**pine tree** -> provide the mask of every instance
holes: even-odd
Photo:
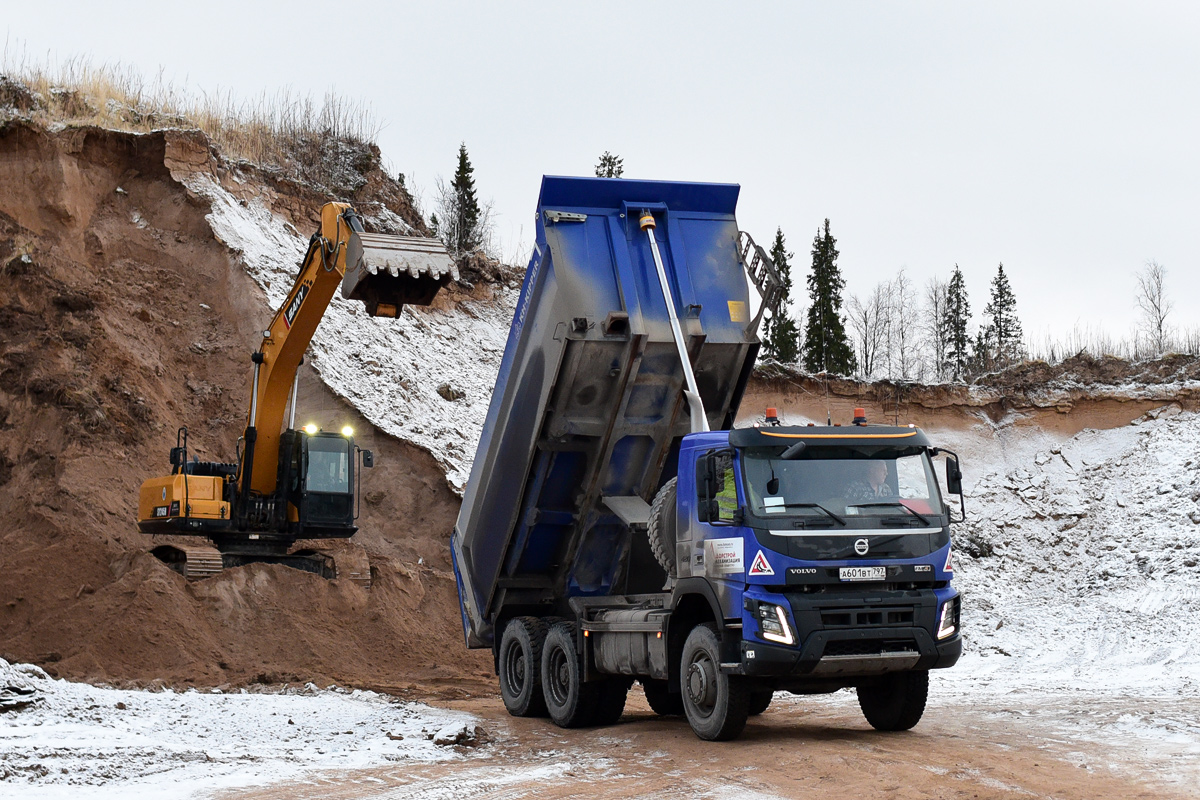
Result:
[[[947,288],[947,300],[941,324],[946,348],[944,359],[947,371],[952,380],[961,381],[967,375],[971,359],[970,348],[972,343],[968,330],[971,314],[965,282],[960,267],[956,264],[955,269]]]
[[[1023,335],[1021,325],[1016,315],[1016,302],[1015,297],[1001,263],[997,275],[993,280],[990,300],[983,312],[989,319],[985,338],[991,360],[997,366],[1004,367],[1020,359],[1022,352],[1022,343]]]
[[[812,270],[807,279],[810,304],[807,315],[803,353],[803,366],[811,372],[824,372],[845,375],[852,375],[856,368],[856,358],[845,329],[845,320],[842,315],[842,292],[846,284],[836,264],[839,253],[830,231],[830,223],[827,218],[814,239],[812,253]]]
[[[795,363],[799,356],[799,327],[789,313],[793,283],[790,272],[790,260],[795,254],[786,250],[785,237],[779,227],[770,252],[770,257],[781,279],[783,289],[778,309],[767,323],[763,346],[763,354],[781,363]]]
[[[623,158],[605,151],[600,158],[599,162],[595,168],[595,176],[606,178],[621,178],[623,174]]]
[[[468,253],[473,251],[481,244],[483,239],[481,227],[479,223],[480,209],[476,195],[473,171],[464,142],[459,145],[458,164],[452,184],[454,203],[454,218],[450,222],[451,247],[458,253]]]

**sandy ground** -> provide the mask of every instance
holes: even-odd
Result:
[[[751,723],[738,741],[718,745],[697,740],[682,720],[655,717],[635,687],[621,722],[609,728],[568,731],[557,729],[547,721],[508,718],[498,698],[454,702],[451,707],[480,716],[493,741],[461,761],[423,765],[403,765],[312,775],[306,780],[263,789],[212,795],[221,800],[236,797],[260,800],[449,798],[688,797],[756,799],[826,797],[950,798],[1180,798],[1200,796],[1200,700],[1158,700],[1006,693],[937,692],[919,727],[905,734],[878,734],[865,725],[851,693],[816,698],[784,697]]]

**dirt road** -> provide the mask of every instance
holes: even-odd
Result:
[[[682,720],[655,717],[635,686],[624,717],[615,727],[574,731],[559,730],[544,720],[512,719],[497,700],[479,699],[450,704],[478,715],[493,741],[479,749],[464,749],[460,762],[421,766],[405,764],[342,773],[313,775],[306,781],[220,796],[262,800],[443,798],[447,800],[541,798],[705,797],[710,798],[1017,798],[1200,798],[1200,700],[1150,701],[1017,693],[934,697],[922,723],[908,734],[877,734],[866,725],[850,692],[819,698],[783,697],[750,723],[740,740],[722,745],[698,741]]]

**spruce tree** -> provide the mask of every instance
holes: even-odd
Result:
[[[473,168],[469,159],[465,143],[461,143],[458,158],[458,164],[452,184],[454,199],[454,218],[451,222],[451,245],[457,253],[468,253],[473,251],[481,244],[483,239],[481,227],[479,223],[480,209],[476,195]]]
[[[1016,302],[1015,297],[1001,263],[996,276],[993,280],[990,300],[983,312],[989,319],[986,335],[986,345],[995,364],[1002,367],[1012,363],[1021,357],[1023,335],[1021,325],[1016,315]]]
[[[607,178],[621,178],[623,174],[623,158],[606,151],[601,155],[599,162],[595,168],[595,176]]]
[[[842,292],[846,284],[836,264],[839,253],[830,231],[830,222],[826,218],[822,229],[818,229],[812,248],[812,270],[806,280],[811,304],[808,310],[803,349],[803,364],[808,371],[852,375],[856,368],[856,358],[845,329],[845,321],[842,315]]]
[[[790,260],[795,254],[786,250],[785,237],[779,227],[775,239],[770,251],[770,257],[782,281],[783,290],[778,309],[767,323],[763,346],[764,355],[781,363],[795,363],[799,356],[799,330],[796,322],[789,313],[793,283],[790,273]]]
[[[959,382],[967,375],[971,359],[970,348],[972,343],[968,330],[971,314],[965,282],[960,267],[956,264],[955,269],[947,288],[947,301],[941,322],[946,350],[944,358],[946,367],[951,379]]]

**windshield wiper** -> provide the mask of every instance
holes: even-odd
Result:
[[[923,524],[928,525],[930,524],[927,518],[906,505],[898,501],[887,501],[883,502],[855,503],[848,504],[848,507],[899,507],[920,520]]]
[[[818,509],[843,526],[847,524],[845,519],[821,505],[817,503],[786,503],[780,505],[778,504],[765,507],[768,508],[814,508]]]

